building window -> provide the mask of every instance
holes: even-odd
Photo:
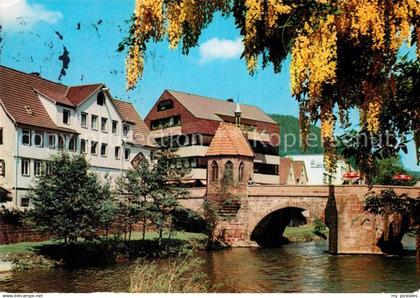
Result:
[[[179,126],[181,123],[180,118],[179,114],[178,116],[176,116],[160,119],[151,121],[151,129],[154,130],[172,127]]]
[[[128,124],[124,124],[123,129],[123,136],[126,137],[127,137],[130,130],[130,126]]]
[[[129,160],[130,156],[130,149],[125,149],[124,154],[124,156],[125,160]]]
[[[81,126],[85,128],[89,127],[88,126],[87,121],[88,114],[84,113],[81,113]]]
[[[64,150],[64,147],[66,146],[64,146],[66,142],[66,136],[60,135],[58,137],[58,150]]]
[[[243,182],[244,178],[244,164],[242,161],[239,166],[239,173],[238,178],[239,182]]]
[[[34,142],[35,146],[39,147],[43,147],[43,132],[36,131],[34,135]]]
[[[71,137],[69,141],[68,150],[74,152],[78,151],[77,150],[77,138],[75,137]]]
[[[71,114],[70,110],[63,109],[63,123],[66,124],[70,124],[70,112]]]
[[[278,165],[269,164],[263,163],[254,163],[254,173],[264,174],[273,175],[278,175],[279,173],[278,169],[279,169]]]
[[[40,176],[41,174],[41,166],[42,164],[40,160],[34,160],[34,176]]]
[[[97,149],[98,143],[93,141],[91,143],[91,154],[93,155],[97,155]]]
[[[0,176],[5,177],[5,162],[4,160],[0,160]]]
[[[31,131],[29,130],[23,129],[22,132],[22,144],[25,145],[30,146],[31,144]]]
[[[116,146],[115,149],[115,159],[120,159],[120,151],[121,151],[119,146]]]
[[[164,100],[159,103],[157,107],[157,111],[163,111],[165,110],[172,109],[174,105],[173,106],[173,101],[171,100]]]
[[[106,157],[107,155],[107,144],[103,143],[101,145],[101,155],[102,157]]]
[[[118,121],[113,120],[112,123],[112,132],[113,134],[117,134],[118,130]]]
[[[21,172],[22,176],[30,176],[30,160],[28,159],[22,159],[21,162]]]
[[[103,117],[101,119],[101,131],[103,132],[107,132],[107,129],[108,119]]]
[[[51,150],[52,149],[56,148],[56,135],[52,134],[51,133],[48,137],[48,146]]]
[[[0,128],[0,145],[3,145],[3,128]]]
[[[231,161],[227,161],[225,165],[224,173],[224,177],[228,179],[232,179],[233,177],[233,163]]]
[[[95,130],[99,129],[98,128],[98,116],[94,115],[92,115],[91,118],[91,128]]]
[[[81,139],[80,152],[82,154],[83,154],[87,152],[87,148],[86,147],[87,143],[85,139]]]
[[[29,207],[30,201],[30,199],[26,197],[22,197],[21,200],[21,207]]]
[[[213,182],[217,182],[218,180],[218,165],[216,161],[213,161],[211,165],[211,181]]]
[[[102,91],[98,93],[97,98],[97,104],[101,106],[103,106],[105,102],[105,96],[104,91],[103,93]]]

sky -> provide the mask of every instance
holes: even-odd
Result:
[[[47,0],[0,0],[0,23],[2,27],[0,47],[0,64],[26,72],[40,72],[42,77],[55,81],[59,79],[62,63],[58,59],[65,46],[69,53],[70,62],[65,76],[61,76],[61,83],[68,85],[88,84],[101,82],[106,84],[114,97],[134,103],[140,114],[145,117],[157,99],[165,89],[178,90],[223,99],[231,98],[239,102],[258,106],[267,113],[298,115],[298,104],[291,96],[289,73],[290,58],[285,61],[281,73],[274,73],[270,67],[264,70],[260,69],[254,77],[248,74],[244,60],[239,58],[243,48],[239,31],[235,26],[232,18],[224,18],[217,14],[211,25],[203,31],[197,47],[191,50],[188,56],[182,55],[180,50],[170,51],[168,43],[150,44],[146,55],[143,79],[133,91],[127,92],[125,80],[125,53],[117,53],[118,44],[126,35],[128,27],[127,21],[133,12],[134,0],[71,0],[67,1]],[[414,144],[410,143],[409,154],[402,156],[403,163],[408,169],[420,171],[415,161]],[[352,112],[351,119],[356,122],[356,114]]]

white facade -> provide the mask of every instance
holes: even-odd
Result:
[[[115,105],[108,91],[99,89],[76,107],[59,105],[38,93],[38,96],[53,122],[62,129],[56,130],[14,124],[12,118],[8,116],[5,109],[0,105],[0,128],[3,142],[0,146],[0,161],[4,161],[4,175],[0,175],[0,187],[12,192],[12,202],[6,204],[19,207],[28,207],[27,192],[32,187],[34,179],[40,172],[41,167],[45,167],[46,163],[50,156],[63,151],[72,154],[84,154],[91,166],[91,170],[107,180],[113,185],[117,177],[126,171],[132,168],[131,162],[136,155],[140,153],[149,159],[151,149],[134,143],[133,133],[135,123],[127,122]],[[98,104],[96,96],[102,91],[105,95],[105,100],[102,105]],[[96,127],[94,122],[96,117]]]
[[[329,184],[329,180],[331,179],[331,184],[338,185],[342,185],[344,181],[343,176],[344,173],[350,171],[349,166],[344,160],[340,159],[337,161],[337,165],[335,173],[331,173],[327,172],[324,166],[323,158],[323,154],[298,154],[296,155],[291,155],[285,156],[296,161],[304,161],[307,173],[308,179],[308,185],[320,185]]]

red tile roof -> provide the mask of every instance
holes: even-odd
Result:
[[[67,87],[61,84],[55,83],[41,78],[37,76],[24,73],[2,66],[0,66],[0,102],[15,123],[47,128],[54,129],[58,129],[54,122],[52,121],[44,107],[38,98],[35,90],[47,90],[51,93],[62,95],[67,91]]]
[[[104,84],[97,84],[74,86],[69,87],[62,84],[47,80],[39,76],[25,73],[0,65],[0,104],[15,123],[65,131],[76,132],[67,128],[57,126],[52,120],[38,97],[38,93],[56,103],[73,107],[77,107]],[[134,134],[141,135],[143,134],[148,135],[149,131],[147,127],[136,111],[132,104],[119,101],[114,101],[115,105],[124,119],[134,124]],[[155,141],[140,140],[138,136],[137,143],[143,145],[156,146]]]
[[[297,182],[297,179],[300,179],[302,171],[302,170],[306,169],[304,168],[305,166],[304,161],[302,161],[296,160],[298,161],[293,161],[293,165],[294,175]]]
[[[154,139],[148,136],[150,132],[148,128],[137,112],[133,104],[119,100],[113,100],[117,108],[124,120],[133,124],[134,124],[134,143],[145,146],[157,147],[158,146]]]
[[[83,101],[91,95],[98,89],[104,85],[102,84],[90,84],[92,85],[87,85],[73,86],[69,87],[67,92],[66,95],[67,99],[73,103],[76,106],[83,102]]]
[[[227,116],[234,117],[234,112],[236,108],[236,103],[227,101],[184,92],[169,90],[165,90],[172,95],[190,112],[197,118],[220,121],[224,120],[219,116]],[[245,104],[241,104],[240,106],[242,114],[241,118],[250,120],[264,122],[278,125],[272,118],[265,113],[258,107]]]
[[[228,123],[221,122],[212,140],[209,148],[206,154],[207,156],[228,155],[237,155],[250,157],[254,157],[254,154],[248,142],[244,136],[241,131],[236,125]]]

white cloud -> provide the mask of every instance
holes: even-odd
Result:
[[[238,58],[240,57],[243,51],[243,45],[240,37],[235,38],[237,39],[232,40],[226,39],[212,38],[205,42],[201,44],[199,48],[200,58],[200,63],[204,63],[216,60],[226,60]]]
[[[34,26],[36,23],[43,22],[51,24],[58,23],[63,17],[62,13],[58,11],[51,11],[47,9],[42,5],[38,4],[31,4],[26,0],[0,0],[0,23],[4,28],[6,30],[18,30],[22,28]]]

